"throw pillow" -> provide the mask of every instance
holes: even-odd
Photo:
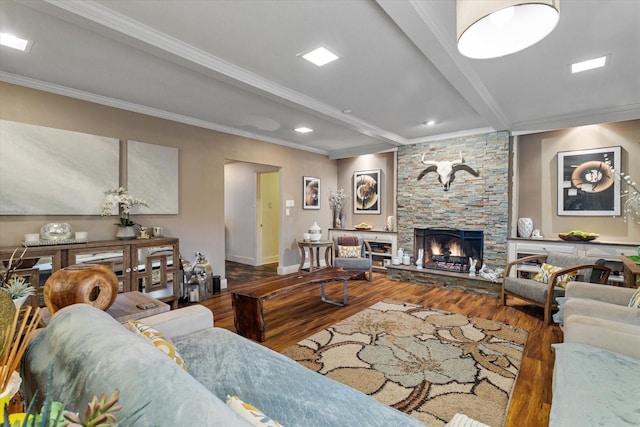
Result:
[[[187,367],[174,345],[169,339],[163,336],[161,332],[141,322],[134,320],[129,320],[128,325],[130,330],[146,339],[158,349],[167,355],[186,371]]]
[[[533,279],[534,280],[544,283],[548,283],[550,278],[552,274],[562,269],[561,267],[557,267],[546,263],[543,263],[540,270]],[[556,281],[555,285],[561,287],[565,287],[568,282],[572,280],[576,277],[577,272],[572,272],[559,276]]]
[[[640,308],[640,286],[634,293],[631,298],[629,302],[628,307],[635,308]]]
[[[340,245],[339,247],[338,256],[342,258],[360,258],[361,256],[361,250],[362,246],[361,245],[351,246],[344,246]]]
[[[226,402],[228,406],[245,419],[255,426],[262,427],[282,427],[281,424],[265,415],[262,411],[249,404],[244,402],[237,396],[227,396]]]

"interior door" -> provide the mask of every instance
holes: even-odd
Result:
[[[279,258],[279,244],[278,240],[279,232],[279,171],[258,173],[258,176],[258,230],[258,243],[259,252],[256,257],[259,261],[260,265],[277,262]]]

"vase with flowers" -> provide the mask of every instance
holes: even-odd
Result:
[[[627,188],[621,191],[620,199],[624,202],[622,210],[622,215],[624,219],[624,222],[627,222],[627,217],[638,224],[640,224],[640,190],[636,181],[630,174],[626,174],[625,172],[617,170],[612,166],[610,158],[605,153],[605,162],[609,165],[611,172],[613,172],[620,181],[625,183]]]
[[[333,214],[333,228],[342,229],[345,224],[344,218],[343,211],[344,204],[349,197],[349,196],[344,189],[340,189],[336,191],[330,190],[329,193],[329,205],[332,210]]]
[[[134,226],[138,224],[131,220],[130,216],[132,207],[137,205],[149,207],[146,201],[132,197],[124,187],[118,187],[106,191],[101,216],[112,216],[114,206],[118,206],[119,218],[119,222],[114,224],[117,225],[116,238],[121,239],[134,239],[136,235]]]
[[[27,278],[16,273],[17,270],[21,268],[24,256],[28,248],[24,248],[19,256],[17,255],[20,248],[16,248],[13,252],[10,258],[7,266],[0,263],[0,290],[9,296],[12,300],[16,309],[19,309],[29,297],[36,294],[36,290],[29,282]]]

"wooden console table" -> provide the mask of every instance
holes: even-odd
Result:
[[[640,264],[635,263],[633,260],[626,256],[620,256],[623,264],[624,286],[630,288],[635,288],[639,285],[638,280],[640,277]]]
[[[261,342],[265,340],[264,301],[310,284],[321,283],[321,301],[339,306],[345,306],[347,302],[347,283],[350,277],[361,274],[361,272],[353,272],[331,267],[304,274],[295,273],[286,276],[274,277],[257,281],[247,285],[246,290],[232,292],[232,302],[234,314],[234,323],[237,333],[242,336]],[[334,280],[343,282],[343,301],[339,303],[325,299],[325,282]]]

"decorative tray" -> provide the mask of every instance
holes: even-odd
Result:
[[[596,239],[596,238],[600,236],[596,234],[588,235],[579,235],[563,233],[559,233],[558,235],[560,239],[567,241],[591,241]]]
[[[57,245],[75,244],[84,243],[88,243],[88,239],[76,239],[75,238],[71,239],[47,240],[42,239],[35,241],[22,241],[22,245],[26,247],[48,246]]]

